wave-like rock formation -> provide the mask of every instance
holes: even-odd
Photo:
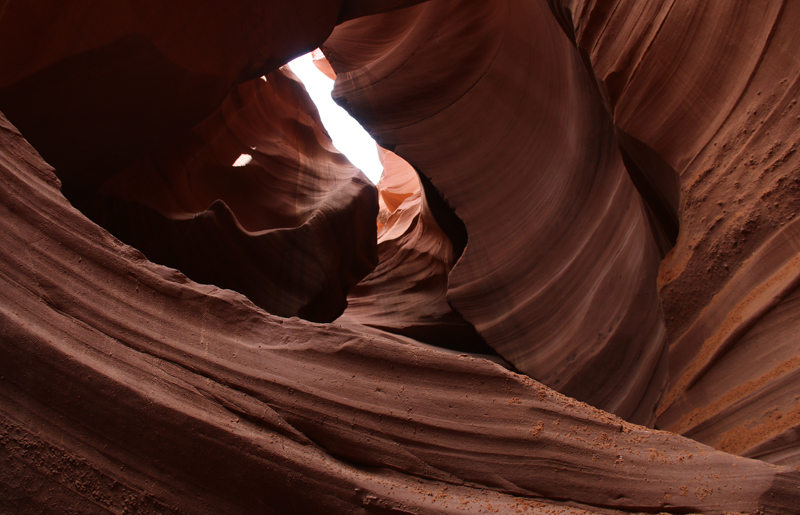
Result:
[[[334,94],[372,133],[380,144],[397,152],[432,182],[467,228],[468,244],[449,276],[447,300],[501,356],[523,372],[571,396],[640,423],[651,423],[666,378],[665,335],[656,288],[658,251],[643,204],[626,171],[610,121],[575,49],[544,3],[503,1],[481,4],[451,0],[430,2],[401,11],[352,21],[337,27],[323,48],[338,76]]]
[[[302,88],[275,71],[268,84],[239,81],[273,71],[293,56],[322,42],[337,22],[352,16],[399,7],[403,2],[392,0],[365,5],[361,2],[334,2],[319,6],[307,1],[305,17],[281,2],[242,2],[238,5],[196,7],[151,1],[107,11],[95,9],[93,2],[75,1],[54,7],[34,2],[13,2],[4,8],[0,22],[0,107],[57,169],[67,197],[95,220],[160,263],[178,268],[195,280],[238,290],[272,313],[330,323],[346,308],[346,292],[375,266],[373,189],[364,176],[334,151]],[[241,154],[256,158],[241,170],[232,167]]]
[[[2,119],[2,236],[6,243],[2,263],[2,346],[3,502],[13,510],[63,505],[92,514],[131,510],[143,512],[251,513],[368,510],[431,513],[495,507],[533,513],[548,505],[519,498],[540,496],[594,506],[686,512],[715,510],[784,512],[796,498],[800,472],[719,452],[686,438],[633,425],[557,393],[532,380],[482,359],[411,346],[337,327],[268,315],[236,292],[195,284],[174,270],[153,264],[78,213],[59,193],[57,177],[8,122]]]
[[[150,0],[104,6],[85,0],[50,3],[11,0],[0,7],[0,111],[0,207],[0,507],[4,513],[560,513],[789,514],[800,506],[797,321],[797,172],[798,9],[788,2],[511,0],[250,1],[204,4]],[[335,97],[362,121],[387,151],[379,193],[333,148],[303,88],[281,64],[321,44],[337,74]]]
[[[471,243],[450,277],[448,300],[498,352],[525,372],[564,392],[638,421],[652,420],[652,413],[634,413],[630,408],[643,392],[641,384],[625,389],[607,380],[614,373],[663,387],[663,365],[670,362],[665,397],[657,406],[659,425],[728,451],[798,466],[798,350],[793,334],[796,319],[793,222],[797,203],[795,148],[798,118],[792,115],[796,100],[796,14],[779,2],[748,6],[657,3],[641,9],[619,2],[549,2],[550,6],[567,37],[558,39],[551,20],[534,1],[526,6],[540,16],[526,24],[542,41],[525,33],[525,42],[512,40],[515,24],[502,17],[500,3],[485,8],[480,27],[499,19],[483,38],[465,13],[480,11],[449,2],[431,2],[404,11],[353,21],[338,28],[324,46],[340,76],[336,94],[376,135],[430,177],[467,226]],[[596,188],[602,169],[624,169],[646,204],[637,217],[638,233],[610,217],[628,249],[652,239],[662,255],[670,251],[660,268],[659,287],[669,344],[669,360],[656,361],[657,343],[616,324],[616,317],[658,318],[652,333],[664,334],[654,302],[622,302],[613,311],[614,292],[652,294],[653,250],[597,258],[591,267],[557,245],[565,235],[545,232],[570,226],[570,213],[592,207],[557,183],[576,180],[559,168],[578,161],[575,174]],[[595,249],[577,234],[566,234],[566,241],[594,257],[617,242],[596,213],[575,218],[609,238]],[[645,288],[603,280],[617,259],[643,266]],[[548,100],[527,118],[521,106],[510,116],[502,107],[534,105],[525,97]],[[566,201],[558,206],[536,173],[546,174]],[[507,213],[474,199],[476,192],[490,191],[485,198],[502,198]],[[599,339],[612,335],[605,358],[586,334],[592,327]],[[440,67],[448,38],[464,40],[446,56],[452,67]],[[484,95],[504,100],[474,100],[498,68],[496,83]],[[608,159],[592,155],[606,138]],[[457,86],[433,95],[432,89],[443,82]],[[625,352],[614,346],[614,333],[630,347]],[[603,110],[593,122],[585,117],[590,109]],[[642,409],[653,409],[658,394],[652,394]],[[609,212],[629,204],[615,198]],[[503,63],[504,47],[517,61]],[[588,274],[583,284],[567,273]],[[624,359],[634,353],[637,370]],[[436,16],[457,22],[430,23]],[[641,229],[643,212],[651,230]],[[626,265],[625,281],[636,277]],[[477,179],[465,180],[471,166]],[[603,310],[589,303],[602,298]]]

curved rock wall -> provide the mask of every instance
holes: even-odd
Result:
[[[783,513],[796,501],[800,472],[721,453],[686,438],[633,425],[557,393],[532,380],[481,359],[411,346],[337,327],[268,315],[237,293],[193,283],[176,271],[149,262],[77,212],[59,193],[57,180],[50,169],[6,120],[1,118],[2,237],[6,244],[0,265],[2,310],[0,376],[3,464],[3,505],[20,512],[86,505],[95,513],[113,513],[131,509],[147,512],[234,513],[383,512],[395,510],[427,513],[513,509],[534,514],[555,507],[525,498],[568,499],[585,507],[713,513],[720,511]]]
[[[320,44],[339,20],[416,3],[412,0],[374,2],[367,6],[360,2],[259,2],[244,0],[231,4],[207,3],[200,7],[187,3],[123,2],[113,8],[87,0],[66,2],[6,2],[0,17],[0,107],[58,171],[66,197],[95,220],[157,262],[178,268],[196,280],[238,290],[272,313],[323,322],[335,320],[345,308],[347,291],[374,267],[376,260],[373,232],[375,193],[368,181],[334,150],[302,88],[276,71],[270,84],[236,84],[272,71],[295,56]],[[240,154],[255,154],[255,161],[239,170],[231,167]]]
[[[795,178],[797,8],[788,3],[572,1],[478,2],[455,0],[350,2],[137,3],[112,6],[79,0],[62,3],[6,1],[0,12],[0,105],[34,142],[32,146],[0,115],[0,506],[11,513],[714,513],[787,514],[800,505],[800,475],[797,466]],[[341,324],[280,317],[267,281],[282,277],[293,292],[332,279],[338,291],[374,258],[376,191],[331,147],[301,86],[278,66],[334,31],[324,47],[339,75],[335,94],[380,140],[421,172],[419,189],[411,167],[387,166],[380,201],[386,212],[377,267],[354,290]],[[151,261],[89,219],[137,237],[147,252],[182,253],[217,274],[206,286]],[[302,299],[288,313],[330,320],[346,291],[315,304]],[[471,340],[488,344],[527,376],[472,355]],[[328,267],[318,275],[286,273],[261,255],[281,256],[291,272],[314,259]],[[682,433],[693,438],[632,424],[596,407]],[[222,288],[225,277],[238,277],[237,291]],[[70,199],[87,210],[82,214],[61,194],[61,178]],[[253,158],[244,166],[232,166],[243,153]],[[57,164],[54,173],[33,147]]]
[[[667,166],[651,170],[654,184],[677,176],[681,200],[673,205],[681,220],[677,244],[660,266],[659,285],[671,348],[668,392],[659,410],[658,425],[726,450],[778,462],[800,465],[796,435],[800,425],[798,341],[792,336],[798,323],[797,292],[797,206],[800,199],[797,148],[800,120],[797,106],[800,63],[798,56],[800,11],[791,3],[776,1],[753,3],[718,2],[698,3],[655,2],[634,8],[631,2],[550,1],[581,50],[618,129],[660,157]],[[620,33],[631,35],[624,39],[614,36]]]
[[[381,144],[391,148],[429,178],[465,225],[469,238],[463,255],[449,275],[447,300],[499,354],[523,372],[564,393],[641,423],[651,423],[665,381],[664,332],[655,283],[659,257],[645,210],[623,164],[612,125],[575,50],[543,2],[496,2],[481,4],[450,0],[434,1],[398,12],[351,21],[338,27],[322,47],[338,75],[333,95],[364,123]]]
[[[278,0],[236,0],[232,2],[208,2],[145,0],[123,0],[111,6],[91,0],[54,1],[50,0],[12,0],[4,3],[0,22],[0,108],[57,170],[64,181],[96,184],[167,142],[178,132],[188,130],[220,105],[234,84],[272,72],[292,58],[312,50],[324,41],[337,21],[416,3],[420,0],[346,1],[301,0],[289,3]]]

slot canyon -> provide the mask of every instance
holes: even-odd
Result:
[[[165,1],[0,0],[0,514],[465,514],[800,514],[800,112],[800,3],[781,0],[294,0]],[[306,90],[286,63],[315,49],[316,64],[335,80],[333,96],[376,140],[385,172],[376,187],[334,147]]]

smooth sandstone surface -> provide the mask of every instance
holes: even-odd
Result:
[[[798,69],[795,34],[796,10],[776,1],[750,6],[661,2],[644,7],[625,2],[550,2],[550,7],[569,39],[574,41],[593,88],[613,125],[614,138],[630,177],[644,201],[652,236],[664,260],[660,266],[659,287],[669,345],[669,376],[664,398],[657,406],[658,426],[677,431],[719,448],[780,463],[798,465],[798,411],[796,313],[794,306],[796,239],[792,222],[796,215],[795,141],[798,128],[794,82]],[[484,181],[478,191],[496,191],[499,174],[483,170],[507,170],[507,146],[492,138],[521,138],[522,130],[499,130],[486,124],[491,116],[509,124],[522,116],[522,111],[497,114],[502,105],[525,105],[512,99],[501,104],[493,97],[483,102],[489,113],[467,102],[491,76],[468,51],[479,37],[462,9],[450,18],[463,22],[472,36],[446,57],[459,65],[442,69],[442,42],[457,23],[426,25],[431,11],[446,12],[445,1],[341,25],[325,45],[331,61],[343,71],[337,93],[357,116],[361,115],[379,140],[400,153],[431,178],[467,226],[471,244],[450,277],[448,299],[499,353],[524,371],[573,396],[588,399],[592,388],[590,376],[627,365],[623,360],[584,370],[580,387],[562,386],[542,368],[558,362],[543,359],[537,324],[556,324],[559,317],[510,324],[515,330],[526,326],[517,343],[486,320],[504,321],[523,309],[524,303],[467,303],[469,289],[460,283],[473,267],[478,278],[467,283],[482,293],[498,289],[505,300],[515,288],[523,300],[546,298],[541,287],[528,288],[518,262],[528,247],[513,247],[533,225],[520,216],[526,202],[513,202],[515,194],[528,200],[533,194],[521,187],[530,177],[510,182],[501,208],[491,204],[477,221],[469,217],[480,206],[473,189],[449,165],[469,161]],[[513,90],[513,77],[529,73],[531,61],[543,66],[552,49],[542,58],[521,44],[514,47],[527,58],[507,65],[491,92]],[[500,238],[504,224],[513,225],[516,235],[493,244],[496,250],[472,265],[470,250]],[[568,330],[558,331],[549,344],[559,350],[578,345]],[[557,123],[548,123],[530,135],[537,143],[552,138]],[[511,352],[519,354],[536,347],[539,371]],[[436,148],[418,134],[422,126],[437,127]],[[545,95],[561,123],[567,112],[552,93]],[[474,118],[449,123],[444,118],[461,107]],[[557,292],[553,309],[581,305],[560,301],[570,287]],[[509,39],[505,25],[481,41]],[[548,248],[547,256],[556,265],[573,262]],[[460,86],[433,95],[429,90],[444,81]],[[477,151],[444,159],[447,147]],[[639,318],[653,312],[638,303],[629,305]],[[481,56],[499,68],[501,50]],[[590,402],[622,414],[626,412],[595,399]],[[470,72],[481,77],[465,94]],[[501,9],[496,6],[480,22],[485,25]],[[469,139],[472,133],[487,141],[482,148]],[[547,156],[559,155],[560,167],[566,160],[550,145]],[[458,81],[440,76],[459,69]],[[552,64],[541,75],[554,82]],[[543,202],[532,202],[528,209],[543,211]],[[565,274],[540,276],[555,283]],[[580,141],[597,145],[599,139],[593,135]],[[407,103],[419,106],[420,112],[400,108]],[[502,207],[517,212],[496,218]],[[484,244],[480,223],[491,233]],[[416,84],[416,90],[403,85],[403,78]],[[527,153],[535,145],[516,145]],[[599,129],[579,119],[578,126]],[[529,79],[520,89],[532,87]]]
[[[800,504],[797,323],[796,136],[797,27],[800,10],[788,2],[637,2],[609,0],[402,1],[174,3],[7,2],[0,7],[0,111],[0,205],[0,511],[12,513],[614,513],[794,514]],[[302,86],[280,65],[325,41],[316,65],[337,77],[335,95],[384,145],[385,173],[376,191],[332,146]]]

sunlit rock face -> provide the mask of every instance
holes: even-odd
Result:
[[[429,187],[426,191],[413,167],[392,152],[381,149],[384,173],[377,187],[379,191],[378,242],[379,265],[348,294],[348,309],[337,323],[373,333],[391,337],[400,336],[402,342],[414,345],[428,344],[455,351],[495,355],[482,338],[447,302],[446,296],[449,274],[463,250],[463,242],[453,242],[439,224],[458,224],[449,207],[443,204],[436,191]],[[439,223],[434,211],[439,213]]]
[[[56,5],[11,1],[0,14],[0,218],[0,506],[9,513],[770,513],[795,513],[800,502],[800,475],[796,455],[795,260],[794,210],[797,48],[798,8],[782,3],[499,1],[242,2],[193,5],[153,1],[107,6],[76,0]],[[385,146],[386,174],[376,190],[333,149],[303,88],[281,65],[322,43],[337,80],[335,95]]]

